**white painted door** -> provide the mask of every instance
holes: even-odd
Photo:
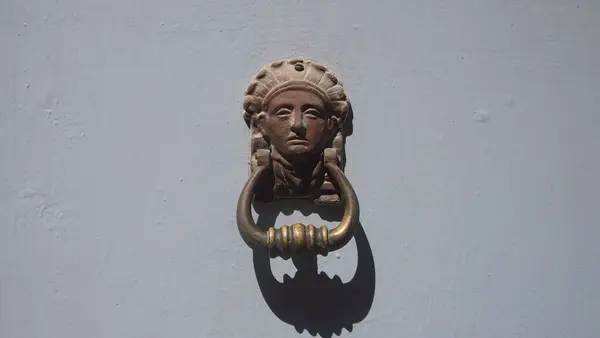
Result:
[[[587,338],[600,336],[600,264],[599,152],[600,136],[600,2],[591,0],[463,1],[307,1],[5,0],[0,3],[0,293],[0,336],[4,338],[67,337],[295,337],[301,335],[372,337],[558,337]],[[314,261],[293,262],[254,256],[241,240],[235,222],[235,205],[247,175],[248,131],[241,114],[244,86],[263,64],[287,56],[309,57],[330,66],[344,83],[354,110],[353,133],[347,140],[347,175],[360,198],[362,232],[344,249]],[[278,215],[272,209],[262,221],[278,225],[305,220],[332,225],[336,215],[287,210]]]

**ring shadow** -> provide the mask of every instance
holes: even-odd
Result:
[[[355,274],[349,282],[343,283],[337,274],[332,279],[324,272],[318,273],[316,256],[306,255],[292,255],[292,261],[297,270],[293,278],[286,274],[282,283],[276,280],[271,269],[269,253],[265,251],[255,250],[253,254],[253,263],[258,284],[265,301],[274,314],[282,321],[294,326],[297,332],[302,333],[305,329],[313,336],[319,335],[325,338],[331,338],[333,334],[340,335],[343,328],[351,332],[354,324],[361,322],[368,315],[373,302],[375,290],[375,266],[371,248],[361,223],[358,223],[354,236],[357,249],[357,266]],[[257,225],[264,229],[273,225],[279,213],[290,215],[295,209],[306,216],[316,212],[324,221],[339,221],[343,213],[341,206],[323,206],[304,201],[295,200],[268,204],[254,204],[258,216]]]

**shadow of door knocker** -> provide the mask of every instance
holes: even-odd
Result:
[[[355,191],[344,173],[345,159],[343,126],[349,111],[349,104],[341,82],[323,65],[307,59],[284,59],[266,65],[256,74],[247,87],[244,102],[244,118],[251,132],[250,153],[250,176],[239,197],[237,208],[237,223],[242,239],[253,249],[267,249],[272,257],[279,256],[287,257],[295,253],[325,254],[343,247],[352,237],[359,220],[359,204]],[[251,208],[253,201],[269,202],[289,198],[313,199],[319,205],[336,205],[343,203],[344,215],[338,226],[330,230],[325,226],[317,227],[300,223],[264,230],[258,227],[252,217]]]

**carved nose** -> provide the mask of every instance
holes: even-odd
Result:
[[[303,133],[305,129],[301,113],[295,111],[293,114],[292,121],[291,130],[295,132],[296,133]]]

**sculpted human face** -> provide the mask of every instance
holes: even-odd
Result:
[[[306,155],[319,153],[323,151],[326,144],[330,137],[333,126],[325,104],[319,96],[309,91],[299,90],[288,90],[278,94],[271,99],[266,110],[266,114],[259,124],[262,131],[267,137],[272,146],[283,156],[292,155]]]

